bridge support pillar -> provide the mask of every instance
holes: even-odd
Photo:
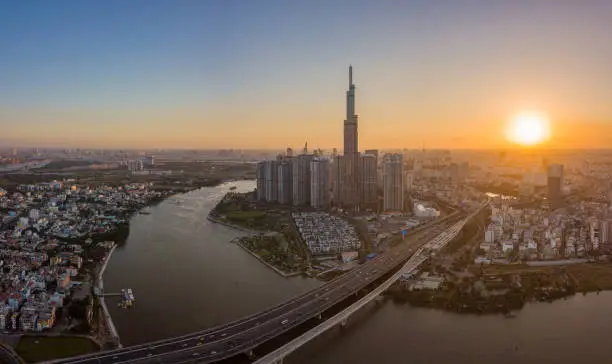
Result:
[[[280,358],[275,361],[274,360],[274,364],[283,364],[283,362],[284,358]]]
[[[253,352],[253,350],[249,350],[247,354],[248,358],[252,360],[253,360],[255,356]]]
[[[322,319],[322,315],[320,314],[319,314],[315,317],[317,317],[317,319],[321,320]]]
[[[340,324],[341,328],[343,328],[347,325],[348,321],[348,319],[343,319]]]

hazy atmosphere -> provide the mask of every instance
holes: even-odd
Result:
[[[549,147],[570,148],[610,147],[612,87],[611,62],[612,3],[604,1],[378,1],[311,1],[300,4],[284,1],[181,1],[179,7],[172,1],[93,1],[5,2],[0,13],[0,129],[0,144],[21,146],[128,147],[149,148],[279,148],[302,145],[306,138],[313,147],[332,148],[342,143],[343,102],[349,64],[353,64],[363,148],[391,147],[484,148],[508,146],[503,131],[504,123],[520,110],[538,110],[546,114],[551,124]]]

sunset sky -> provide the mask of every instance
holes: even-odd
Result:
[[[323,1],[151,0],[59,1],[4,1],[0,11],[0,142],[18,145],[161,148],[277,148],[301,146],[307,140],[312,147],[341,147],[349,64],[353,64],[361,148],[407,147],[484,148],[506,146],[502,126],[509,117],[522,110],[540,110],[548,114],[552,125],[550,147],[612,147],[612,2],[601,0],[363,1]]]

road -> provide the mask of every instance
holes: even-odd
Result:
[[[0,363],[11,364],[19,364],[23,363],[21,359],[12,349],[5,345],[0,343]]]
[[[182,336],[145,344],[83,356],[53,361],[55,363],[104,364],[109,363],[177,363],[197,360],[202,363],[210,363],[244,353],[320,314],[350,296],[355,294],[405,261],[420,247],[464,216],[457,214],[425,230],[416,233],[412,238],[356,268],[340,276],[324,285],[269,309],[224,325]]]

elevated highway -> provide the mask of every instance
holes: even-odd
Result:
[[[146,344],[106,351],[94,354],[52,361],[52,363],[77,363],[86,364],[125,363],[174,363],[187,362],[210,363],[246,353],[313,318],[318,317],[324,312],[362,290],[395,269],[399,268],[418,250],[422,251],[423,246],[452,226],[456,227],[465,223],[466,215],[459,213],[454,213],[428,226],[428,228],[416,231],[411,239],[342,275],[322,286],[291,299],[279,305],[235,321],[216,327],[177,337],[162,340]]]

